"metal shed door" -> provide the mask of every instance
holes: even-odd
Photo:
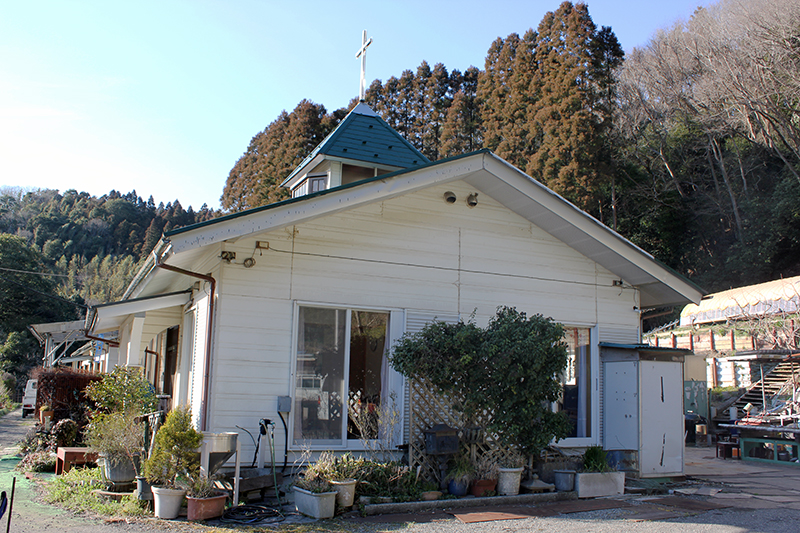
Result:
[[[683,393],[682,364],[676,362],[640,361],[641,428],[642,442],[640,458],[641,476],[653,476],[683,473]]]

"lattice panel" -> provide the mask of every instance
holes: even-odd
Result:
[[[498,445],[496,436],[488,433],[484,429],[491,418],[491,413],[485,412],[475,418],[467,420],[461,413],[453,408],[456,399],[450,396],[437,394],[433,386],[425,380],[409,380],[410,407],[409,462],[413,470],[421,466],[420,476],[428,481],[435,482],[439,481],[439,469],[437,459],[425,453],[424,432],[437,424],[446,424],[451,427],[459,429],[460,442],[469,446],[469,452],[473,462],[478,455],[492,453],[500,462],[513,452]]]

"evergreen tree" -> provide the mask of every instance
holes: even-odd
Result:
[[[528,111],[528,121],[532,124],[535,136],[535,151],[525,168],[526,172],[541,180],[548,186],[586,210],[595,211],[595,203],[601,187],[608,176],[601,175],[597,166],[602,142],[599,122],[593,108],[595,88],[591,74],[600,70],[594,66],[592,52],[595,29],[586,5],[563,2],[556,12],[547,13],[539,26],[539,38],[534,57],[538,67],[531,87],[538,97]]]
[[[238,160],[229,174],[221,199],[221,206],[228,211],[239,211],[278,201],[287,197],[288,193],[279,185],[302,160],[338,123],[343,117],[345,113],[341,110],[329,115],[322,106],[303,99],[291,113],[282,112],[265,130],[253,137],[244,155]]]

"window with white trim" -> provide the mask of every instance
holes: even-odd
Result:
[[[322,176],[320,177],[312,177],[308,178],[308,192],[309,194],[321,191],[326,189],[327,176]]]
[[[388,361],[390,312],[302,305],[298,307],[297,321],[292,442],[297,445],[344,447],[350,442],[380,438],[376,412],[391,401],[392,386],[389,382],[390,371]]]
[[[563,386],[561,400],[556,404],[556,409],[566,413],[572,425],[572,429],[567,438],[592,438],[592,412],[593,408],[592,379],[591,329],[587,328],[564,326],[565,335],[564,339],[568,348],[568,363],[562,380]]]

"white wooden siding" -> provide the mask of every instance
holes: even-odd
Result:
[[[571,325],[599,327],[601,340],[610,332],[618,339],[638,336],[638,315],[635,311],[635,290],[612,286],[614,275],[481,193],[478,206],[470,210],[463,201],[473,189],[461,181],[314,220],[292,228],[268,232],[224,244],[223,249],[237,252],[236,264],[223,264],[218,274],[217,316],[213,365],[211,431],[237,431],[236,424],[254,431],[260,418],[277,419],[277,396],[290,394],[293,301],[307,301],[354,307],[416,310],[407,314],[406,327],[412,330],[423,317],[453,317],[475,315],[476,324],[483,326],[501,305],[511,305],[530,314],[539,313]],[[444,190],[453,190],[459,199],[455,204],[446,204],[442,198]],[[203,339],[205,318],[197,315],[197,339]],[[252,457],[250,439],[243,435],[243,457]],[[279,421],[275,449],[284,449],[283,431]],[[255,250],[255,240],[269,242],[270,250]],[[240,261],[252,255],[257,264],[245,269]]]

